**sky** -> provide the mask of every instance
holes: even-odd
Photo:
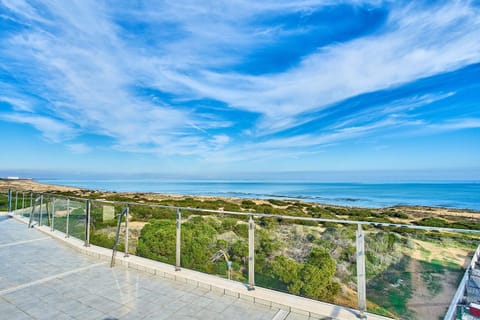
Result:
[[[260,179],[280,173],[291,178],[309,176],[310,172],[336,172],[344,176],[350,172],[398,172],[387,179],[401,179],[404,172],[414,172],[432,179],[480,179],[480,1],[349,1],[275,0],[179,1],[0,0],[0,132],[0,175],[37,175],[137,174],[208,178],[247,176]]]

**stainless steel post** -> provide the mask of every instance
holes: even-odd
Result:
[[[70,237],[69,236],[69,222],[70,206],[70,201],[71,200],[67,199],[67,205],[66,212],[67,210],[66,223],[66,238]]]
[[[35,211],[35,206],[32,202],[31,208],[29,220],[28,227],[29,228],[33,227],[33,223]]]
[[[40,197],[40,205],[39,216],[40,214],[39,219],[39,226],[43,225],[42,224],[43,208],[43,194],[41,194]]]
[[[127,203],[126,207],[125,218],[125,250],[124,257],[129,257],[129,252],[128,254],[129,248],[129,221],[128,223],[129,217],[129,207]]]
[[[180,271],[181,269],[181,211],[178,207],[177,209],[176,218],[176,260],[175,271]]]
[[[91,202],[90,200],[86,200],[85,209],[85,244],[83,244],[87,247],[91,246],[90,245],[90,218]]]
[[[33,205],[33,193],[34,192],[30,191],[30,207],[34,206]]]
[[[254,240],[255,224],[252,216],[251,215],[249,219],[248,246],[248,255],[249,253],[248,260],[248,290],[253,290],[255,289],[254,274],[254,266],[255,268],[254,259],[255,249],[254,244]]]
[[[22,211],[25,207],[25,192],[22,192]]]
[[[360,311],[360,315],[363,319],[365,317],[364,313],[366,310],[366,286],[365,263],[365,248],[364,243],[365,235],[362,229],[362,225],[358,223],[358,228],[356,234],[356,251],[357,257],[356,258],[357,264],[357,288],[358,308]]]
[[[12,190],[10,187],[8,190],[8,212],[11,212],[12,210],[11,211],[12,207]]]
[[[55,211],[55,198],[52,198],[52,205],[51,212],[52,210],[51,217],[51,230],[53,233],[54,229],[54,225]]]

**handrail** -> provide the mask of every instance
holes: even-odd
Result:
[[[29,219],[28,228],[31,228],[33,223],[35,211],[36,204],[40,199],[43,196],[38,196],[40,197],[35,198],[33,202],[33,204],[31,208],[31,211]]]
[[[457,307],[464,294],[466,285],[469,277],[469,275],[474,268],[475,264],[478,260],[480,256],[480,244],[476,250],[472,259],[464,274],[455,294],[450,304],[446,314],[443,320],[453,320],[457,309]]]
[[[377,227],[406,228],[410,229],[434,231],[445,232],[452,232],[476,234],[480,234],[480,230],[465,229],[428,226],[424,226],[405,224],[377,222],[351,220],[324,218],[304,217],[298,216],[289,216],[272,214],[268,214],[256,212],[240,212],[208,209],[154,204],[146,203],[140,203],[125,201],[118,201],[94,199],[88,199],[93,203],[102,203],[124,205],[130,205],[146,207],[169,209],[179,209],[183,211],[189,211],[211,213],[233,215],[258,218],[273,218],[285,220],[296,220],[316,222],[323,222],[343,224],[362,225],[367,225]],[[43,193],[44,195],[76,200],[80,201],[84,201],[88,198],[75,197],[48,193]]]
[[[119,215],[117,223],[117,229],[116,231],[114,244],[112,250],[111,267],[114,267],[115,263],[115,257],[117,250],[118,243],[119,237],[120,227],[122,218],[127,214],[128,210],[128,206],[126,206]]]

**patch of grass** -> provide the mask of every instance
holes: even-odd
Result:
[[[437,295],[442,289],[442,281],[443,275],[445,271],[444,267],[440,264],[436,263],[423,261],[419,261],[421,268],[421,278],[423,282],[426,286],[429,291],[432,295]]]
[[[459,266],[453,262],[446,259],[441,260],[437,259],[432,259],[429,265],[430,271],[433,272],[437,273],[441,273],[443,274],[446,268],[451,269],[455,269],[453,270],[459,269]]]
[[[422,258],[425,260],[429,260],[430,254],[431,256],[431,251],[428,250],[422,247],[419,248],[419,249],[421,253]]]
[[[412,295],[412,286],[411,275],[409,272],[405,272],[406,267],[410,262],[411,257],[405,256],[397,263],[390,266],[388,270],[368,282],[367,291],[367,296],[370,301],[391,312],[402,319],[413,319],[414,315],[412,311],[407,308],[407,303]],[[373,312],[375,310],[368,310]]]

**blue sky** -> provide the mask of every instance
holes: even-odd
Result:
[[[480,179],[480,1],[258,1],[236,0],[208,2],[200,1],[53,1],[0,0],[0,131],[0,175],[70,172],[80,175],[95,172],[115,174],[150,173],[210,178],[236,176],[248,173],[260,179],[267,173],[284,172],[295,178],[296,172],[347,172],[398,171],[397,179],[406,171],[434,172],[428,177],[442,179]]]

